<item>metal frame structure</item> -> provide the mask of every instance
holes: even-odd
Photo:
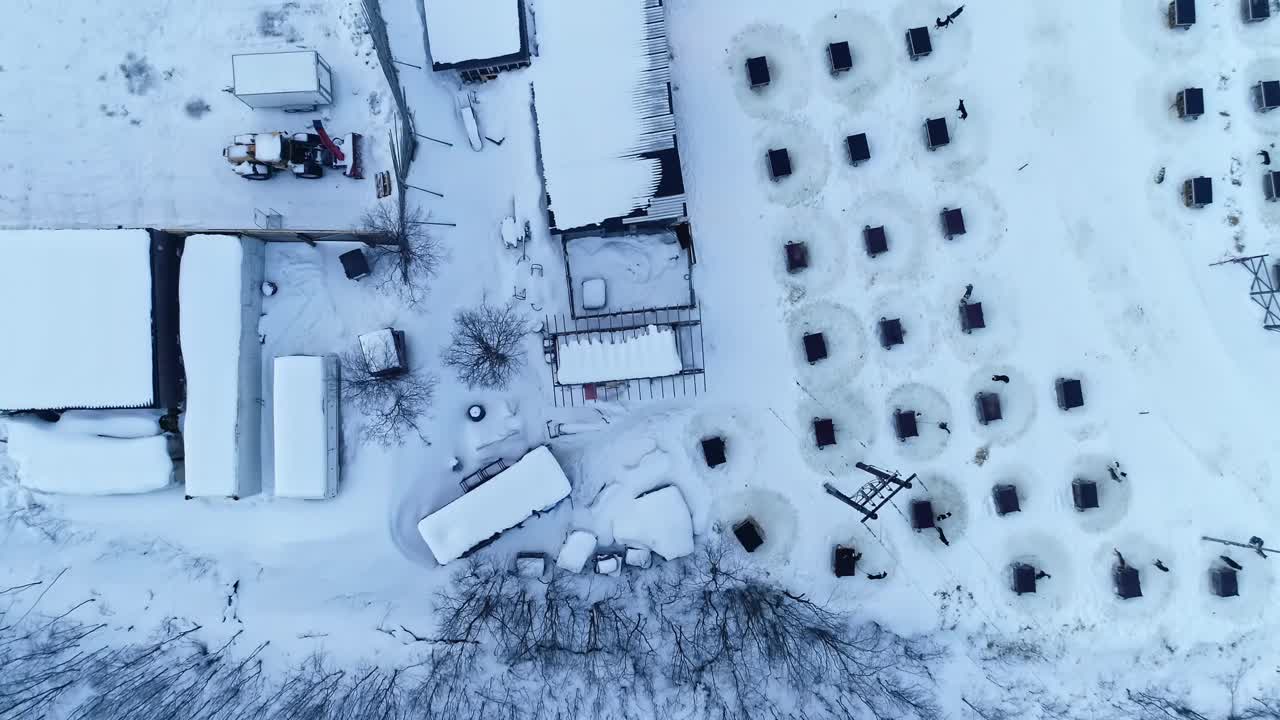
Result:
[[[685,278],[688,291],[688,302],[684,304],[665,306],[657,308],[637,308],[628,310],[596,312],[585,310],[579,315],[577,308],[577,299],[575,293],[576,284],[572,271],[569,256],[569,242],[594,237],[606,239],[621,238],[641,238],[645,236],[671,233],[674,237],[675,229],[649,230],[633,233],[565,234],[561,235],[565,275],[568,286],[570,315],[574,320],[613,315],[629,314],[634,312],[667,311],[690,309],[696,307],[696,299],[692,276],[692,268],[694,261],[692,247],[685,248],[676,243],[685,259]]]
[[[864,483],[852,497],[845,495],[829,483],[824,483],[824,491],[863,514],[861,522],[865,524],[869,520],[877,519],[879,510],[889,503],[899,491],[913,487],[913,482],[917,476],[913,474],[905,480],[901,479],[900,473],[896,472],[889,473],[874,466],[859,462],[854,466],[871,475],[876,479]]]
[[[1278,280],[1273,280],[1267,261],[1268,255],[1267,254],[1230,259],[1211,264],[1215,266],[1227,264],[1240,264],[1250,271],[1253,277],[1250,287],[1250,299],[1264,310],[1263,326],[1265,330],[1280,332],[1280,293],[1277,289]]]
[[[579,318],[566,317],[563,313],[545,318],[543,336],[544,354],[554,376],[558,365],[559,337],[592,333],[632,330],[652,325],[667,326],[673,329],[684,369],[679,374],[656,378],[633,378],[604,383],[576,384],[560,384],[557,379],[553,381],[553,402],[556,407],[580,407],[594,400],[637,400],[672,399],[706,392],[705,369],[705,351],[699,310],[695,308],[659,308]]]

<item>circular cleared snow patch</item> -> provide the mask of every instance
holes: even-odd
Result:
[[[869,340],[869,352],[881,367],[893,371],[919,367],[937,352],[935,320],[918,292],[895,290],[876,296],[869,305],[868,317],[864,320]],[[887,348],[883,346],[881,320],[897,320],[902,333],[902,343]]]
[[[748,476],[756,469],[760,450],[766,439],[757,421],[743,408],[716,408],[700,411],[691,416],[683,433],[683,440],[690,463],[697,475],[709,480],[740,479]],[[723,441],[725,462],[710,468],[701,441],[719,438]]]
[[[787,341],[796,369],[796,378],[803,389],[815,394],[825,390],[844,386],[855,378],[864,365],[868,351],[867,341],[860,318],[848,307],[831,301],[819,300],[802,305],[789,314],[787,321]],[[821,336],[809,338],[812,345],[824,345],[827,357],[810,363],[806,350],[806,336]],[[817,353],[821,348],[813,347]]]
[[[881,422],[894,444],[899,455],[905,459],[916,461],[928,460],[939,456],[950,441],[953,422],[951,408],[943,394],[933,387],[917,383],[912,383],[897,387],[888,395],[883,418]],[[896,411],[915,412],[917,436],[898,440],[894,420]]]
[[[942,551],[950,547],[940,539],[945,536],[947,543],[953,544],[967,534],[970,520],[968,503],[961,488],[949,478],[935,472],[926,472],[918,475],[911,489],[900,492],[893,501],[905,517],[895,520],[905,523],[917,543],[929,550]],[[932,509],[932,516],[936,527],[915,530],[912,521],[915,502],[928,502]],[[942,536],[937,532],[938,527],[942,529]]]
[[[1044,385],[1038,390],[1040,397],[1052,410],[1050,414],[1077,440],[1082,441],[1095,437],[1101,433],[1103,414],[1099,411],[1106,388],[1102,383],[1103,379],[1080,366],[1066,366],[1058,369],[1056,374],[1042,381]],[[1059,379],[1068,380],[1074,379],[1080,382],[1083,406],[1064,411],[1059,403],[1057,383]]]
[[[827,476],[843,476],[855,471],[855,464],[867,457],[868,450],[875,442],[878,428],[870,407],[860,393],[845,388],[809,394],[798,406],[794,429],[803,459],[814,471]],[[819,449],[814,421],[831,419],[835,443]]]
[[[1206,18],[1202,17],[1188,30],[1170,28],[1168,18],[1169,0],[1126,0],[1125,2],[1111,3],[1104,6],[1120,11],[1122,15],[1119,19],[1131,40],[1145,54],[1156,60],[1166,62],[1188,58],[1200,52],[1205,47],[1209,34],[1214,30]],[[1099,17],[1098,22],[1107,22],[1104,18]]]
[[[1221,621],[1235,625],[1254,626],[1269,619],[1267,615],[1275,613],[1276,575],[1274,559],[1264,559],[1250,549],[1233,547],[1202,540],[1191,562],[1196,563],[1184,569],[1195,576],[1194,582],[1190,583],[1191,590],[1201,598],[1200,605],[1202,612]],[[1235,572],[1238,596],[1220,597],[1214,593],[1211,572],[1217,569],[1231,570],[1224,556],[1242,567]],[[1234,538],[1234,527],[1212,536],[1244,540],[1245,538]]]
[[[1135,96],[1135,110],[1155,136],[1181,145],[1216,132],[1220,118],[1218,114],[1226,97],[1217,91],[1217,78],[1215,74],[1193,67],[1179,73],[1166,68],[1148,74],[1137,86]],[[1179,118],[1176,107],[1177,93],[1188,88],[1201,88],[1204,92],[1205,114],[1194,120]]]
[[[941,29],[935,29],[937,19],[944,19],[957,8],[958,3],[947,0],[914,0],[901,4],[894,14],[891,35],[896,34],[898,56],[907,67],[908,75],[913,83],[928,83],[933,80],[951,75],[970,63],[973,40],[972,25],[981,21],[975,16],[982,12],[979,5],[972,5],[949,26]],[[928,28],[932,47],[932,53],[913,62],[909,58],[906,41],[906,34],[909,29],[922,26]]]
[[[831,151],[814,129],[806,124],[795,122],[783,122],[769,126],[758,135],[754,151],[757,155],[756,167],[760,181],[764,183],[766,194],[771,201],[786,206],[798,205],[812,200],[820,194],[825,187],[830,169]],[[776,179],[771,178],[768,152],[779,149],[787,150],[792,174]]]
[[[782,567],[789,565],[795,545],[798,525],[798,514],[792,502],[777,492],[755,488],[727,495],[721,502],[716,514],[720,519],[718,524],[725,543],[735,552],[753,561],[764,565]],[[753,552],[748,554],[733,534],[733,526],[751,517],[760,528],[765,542]]]
[[[962,274],[953,284],[944,286],[938,302],[939,322],[943,333],[959,358],[972,362],[989,362],[1006,354],[1015,347],[1019,336],[1018,303],[1004,281],[989,275],[974,273],[966,283]],[[962,312],[976,314],[976,310],[962,309],[961,301],[966,292],[966,286],[971,284],[973,288],[968,300],[967,305],[981,305],[980,312],[984,327],[974,327],[966,333],[961,324]]]
[[[1077,525],[1087,533],[1101,533],[1116,527],[1126,516],[1130,510],[1133,478],[1121,477],[1119,481],[1113,480],[1110,473],[1114,459],[1098,455],[1087,455],[1079,458],[1072,464],[1072,473],[1063,479],[1058,497],[1063,512],[1072,514]],[[1078,511],[1074,501],[1073,484],[1076,479],[1093,481],[1097,492],[1097,507]]]
[[[1007,231],[1007,213],[992,191],[987,187],[969,182],[944,182],[936,184],[936,201],[934,206],[925,208],[924,213],[928,230],[927,245],[931,252],[939,252],[939,258],[952,263],[963,260],[982,260],[993,254],[1003,242]],[[942,213],[948,209],[960,209],[966,232],[946,239],[943,228]]]
[[[855,274],[865,280],[869,287],[883,279],[905,284],[907,280],[920,276],[927,267],[923,247],[928,238],[926,218],[904,195],[891,192],[873,192],[861,197],[854,207],[840,219],[840,225],[850,245],[851,265]],[[883,228],[888,251],[871,256],[867,251],[866,234],[871,228]]]
[[[939,179],[970,183],[975,171],[985,164],[990,154],[990,119],[999,110],[986,104],[976,96],[965,97],[965,92],[946,83],[941,83],[916,105],[916,110],[912,119],[916,124],[913,148],[922,169]],[[950,142],[931,151],[927,148],[925,125],[927,119],[945,118]],[[961,99],[965,100],[968,117],[962,120],[958,111],[958,105]]]
[[[732,40],[726,54],[727,81],[732,83],[737,97],[744,111],[751,115],[762,118],[774,118],[796,112],[807,103],[810,94],[812,69],[806,66],[808,59],[803,40],[798,34],[781,26],[769,24],[753,24],[740,31]],[[767,57],[770,82],[764,86],[752,89],[746,66],[747,59],[761,56]]]
[[[1001,564],[996,568],[1000,574],[998,581],[1007,599],[1006,604],[1033,617],[1039,617],[1073,609],[1077,602],[1079,590],[1075,563],[1062,540],[1043,531],[1025,531],[1013,535],[1003,543],[1005,549]],[[1016,594],[1013,588],[1013,566],[1020,563],[1029,565],[1050,576],[1037,579],[1034,593]]]
[[[1142,620],[1139,622],[1124,622],[1125,629],[1141,624],[1154,631],[1158,614],[1170,604],[1181,574],[1192,569],[1183,565],[1171,549],[1135,534],[1125,534],[1113,540],[1108,540],[1100,544],[1089,561],[1090,565],[1085,575],[1092,591],[1096,608],[1082,608],[1089,616],[1109,618],[1120,621]],[[1116,550],[1122,555],[1127,566],[1137,570],[1141,596],[1126,599],[1117,595],[1115,573],[1120,565]],[[1158,560],[1171,570],[1163,572],[1153,564]]]
[[[981,485],[982,499],[981,505],[984,518],[991,522],[1015,522],[1027,517],[1029,512],[1035,512],[1045,500],[1044,493],[1039,485],[1040,480],[1039,475],[1020,463],[998,465],[989,475],[989,483]],[[994,498],[995,488],[1001,486],[1014,486],[1018,502],[1019,510],[1002,516],[998,514]]]
[[[992,365],[978,370],[971,377],[966,387],[967,396],[971,401],[974,432],[984,442],[1005,445],[1009,444],[1024,435],[1035,415],[1035,393],[1024,375],[1015,369],[1001,365]],[[988,409],[998,409],[1000,417],[982,424],[979,418],[977,396],[981,393],[995,396],[998,407]]]
[[[793,302],[827,292],[846,276],[848,269],[848,241],[838,231],[834,222],[826,213],[808,208],[795,208],[785,213],[771,237],[776,248],[772,250],[774,273]],[[807,256],[807,266],[790,273],[787,263],[787,247],[789,243],[803,244],[803,251]]]
[[[823,76],[819,86],[830,92],[832,97],[856,113],[875,109],[869,103],[893,77],[898,68],[890,38],[882,25],[869,15],[849,8],[844,8],[825,15],[815,28],[811,36],[815,67],[819,67]],[[828,45],[847,41],[852,55],[853,67],[848,71],[832,74],[829,70]]]

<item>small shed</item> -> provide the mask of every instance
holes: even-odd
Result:
[[[960,208],[944,208],[940,214],[940,218],[943,231],[944,237],[949,240],[958,235],[964,235],[967,231],[962,209]]]
[[[751,88],[761,88],[767,86],[771,80],[771,76],[768,61],[765,56],[757,56],[746,59],[746,67],[749,83]]]
[[[765,538],[763,531],[754,518],[749,517],[733,525],[733,532],[737,540],[747,552],[753,553],[764,544]]]
[[[1218,566],[1210,569],[1210,583],[1213,594],[1219,597],[1235,597],[1239,595],[1237,570],[1227,566]]]
[[[725,442],[722,437],[717,436],[701,439],[701,447],[706,464],[710,468],[714,468],[725,463],[727,459]]]
[[[333,73],[327,62],[314,50],[237,54],[232,56],[232,94],[249,108],[278,108],[288,112],[311,112],[322,106],[330,105],[333,101]]]
[[[922,57],[927,56],[932,53],[932,46],[929,31],[926,26],[917,27],[909,29],[906,33],[906,42],[910,60],[915,61]]]
[[[1063,378],[1058,378],[1055,383],[1058,406],[1065,411],[1084,406],[1082,384],[1079,379]]]
[[[803,335],[803,345],[807,361],[811,365],[828,357],[827,347],[824,334],[820,332],[816,333],[811,333]]]
[[[652,551],[646,548],[640,548],[628,547],[625,552],[624,561],[627,566],[644,569],[649,568],[652,564]]]
[[[979,392],[975,397],[975,402],[978,420],[983,426],[1002,419],[1002,412],[1000,398],[997,393],[989,392]]]
[[[904,344],[904,340],[905,332],[899,318],[881,318],[878,323],[878,331],[882,347],[886,349],[890,349],[894,346]]]
[[[792,174],[792,167],[789,152],[785,147],[778,149],[770,149],[767,154],[767,158],[771,180],[772,178],[775,182]]]
[[[274,493],[277,497],[308,499],[325,499],[337,496],[340,473],[340,444],[341,438],[339,362],[336,355],[322,356],[288,356],[275,358],[273,385]]]
[[[926,143],[928,150],[932,151],[938,148],[949,144],[950,140],[948,126],[945,117],[926,119],[924,126]]]
[[[1280,200],[1280,171],[1267,171],[1264,176],[1264,196],[1269,201],[1275,201]]]
[[[1256,109],[1261,112],[1268,112],[1275,109],[1280,106],[1280,80],[1271,80],[1269,81],[1261,81],[1256,84],[1253,90],[1254,100]]]
[[[837,545],[833,551],[833,571],[836,577],[850,577],[856,575],[856,568],[859,555],[854,548],[845,546]]]
[[[1271,0],[1242,0],[1242,9],[1243,19],[1245,23],[1259,22],[1269,18],[1271,14]]]
[[[518,577],[529,579],[539,579],[545,576],[549,562],[548,557],[545,553],[535,552],[518,552],[515,559],[515,570]]]
[[[391,378],[405,374],[408,370],[404,332],[391,328],[386,328],[360,335],[359,342],[364,360],[371,375],[381,378]]]
[[[1203,89],[1194,87],[1178,91],[1176,98],[1176,106],[1179,117],[1185,119],[1196,119],[1203,115],[1205,108]]]
[[[568,534],[557,556],[556,566],[574,574],[581,573],[587,562],[594,555],[597,545],[598,539],[596,535],[589,531],[578,529]]]
[[[1100,507],[1097,486],[1096,482],[1082,478],[1075,478],[1072,483],[1072,491],[1073,503],[1077,511],[1083,511]]]
[[[530,46],[524,0],[425,0],[421,7],[425,15],[427,39],[434,71],[457,70],[463,82],[470,83],[492,80],[501,72],[528,66],[530,62]]]
[[[1020,501],[1017,492],[1016,486],[1009,484],[999,484],[994,486],[992,495],[995,508],[997,515],[1002,516],[1016,512],[1020,512]]]
[[[1189,208],[1202,208],[1212,203],[1213,199],[1212,180],[1208,177],[1201,176],[1184,180],[1183,191],[1183,201]]]
[[[871,158],[868,139],[866,133],[857,133],[846,137],[846,147],[850,163],[855,166]]]
[[[1196,22],[1196,11],[1195,0],[1171,0],[1168,9],[1168,23],[1171,28],[1187,30]]]
[[[919,435],[916,414],[913,410],[907,410],[895,409],[893,418],[895,433],[899,441],[904,441]]]
[[[1029,564],[1020,562],[1012,564],[1012,589],[1017,595],[1030,594],[1036,593],[1036,568]]]
[[[962,302],[959,307],[960,315],[960,322],[962,331],[971,334],[972,330],[985,328],[985,318],[982,303],[978,302],[968,303]]]
[[[806,242],[792,242],[785,243],[784,250],[786,269],[789,274],[794,274],[809,267],[809,254]]]
[[[887,252],[889,248],[886,231],[884,226],[869,226],[864,226],[863,235],[865,249],[868,256],[874,258],[879,255]]]
[[[840,41],[828,44],[827,48],[827,52],[831,73],[835,75],[845,72],[851,69],[853,64],[852,52],[848,41]]]
[[[623,566],[623,556],[619,553],[605,553],[603,554],[597,554],[594,559],[594,570],[596,574],[611,576],[616,576],[620,574]]]
[[[909,507],[909,512],[913,529],[918,530],[931,528],[935,526],[935,515],[931,501],[924,499],[918,499],[911,501]]]
[[[1113,571],[1113,579],[1117,596],[1124,600],[1142,597],[1140,574],[1137,568],[1124,564],[1118,564]]]
[[[813,427],[816,446],[820,449],[836,444],[835,430],[833,420],[829,418],[815,418],[813,421]]]
[[[361,248],[357,248],[341,254],[339,258],[343,268],[345,276],[350,279],[357,281],[369,275],[371,270],[367,257]]]

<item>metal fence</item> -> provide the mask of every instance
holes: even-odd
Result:
[[[390,141],[393,166],[402,202],[411,163],[416,156],[417,140],[413,114],[405,96],[404,88],[399,78],[379,0],[362,0],[362,10],[381,67],[387,80],[396,109]]]

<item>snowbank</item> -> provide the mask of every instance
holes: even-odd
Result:
[[[257,321],[260,314],[263,249],[261,241],[229,236],[197,235],[187,238],[180,271],[180,338],[187,379],[187,400],[183,427],[186,465],[185,479],[187,496],[239,497],[256,492],[260,482],[259,442],[261,375]]]
[[[0,231],[0,336],[11,350],[0,354],[0,409],[58,409],[70,407],[145,407],[154,402],[150,237],[145,230]]]
[[[64,412],[53,427],[60,432],[65,432],[126,439],[151,437],[161,434],[159,422],[160,413],[153,410],[121,410],[117,411],[95,410],[76,410]]]
[[[518,0],[424,0],[428,41],[433,65],[450,65],[469,61],[494,59],[520,52],[523,44],[520,29],[522,8]]]
[[[616,542],[632,547],[646,548],[669,560],[692,554],[694,547],[692,521],[687,503],[678,487],[670,485],[645,494],[632,501],[614,521],[614,537]]]
[[[569,495],[569,482],[559,464],[545,445],[532,450],[512,466],[475,489],[424,518],[418,524],[418,530],[439,563],[445,564],[459,558],[478,545],[520,524],[533,514],[548,510]]]
[[[674,330],[668,326],[650,325],[644,328],[562,336],[557,355],[557,383],[567,385],[644,378],[656,378],[679,374],[683,368]]]
[[[274,494],[279,497],[322,499],[336,496],[339,474],[338,443],[339,439],[338,366],[336,357],[291,356],[274,358],[273,414],[274,422]]]
[[[150,492],[168,487],[173,481],[173,463],[168,455],[166,436],[125,439],[104,437],[61,430],[55,424],[13,419],[8,424],[8,455],[16,463],[20,484],[32,489],[52,493],[87,495],[129,494]]]

